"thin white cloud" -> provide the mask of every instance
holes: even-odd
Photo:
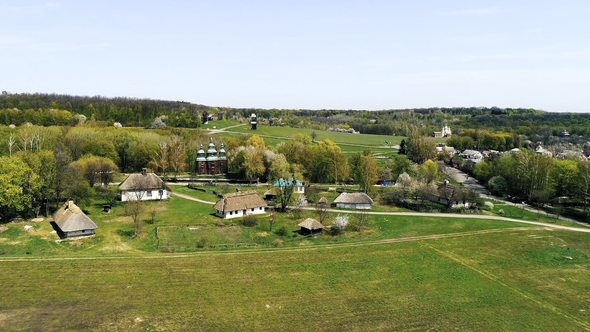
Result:
[[[467,9],[452,11],[446,13],[445,12],[446,16],[462,17],[479,17],[484,16],[497,15],[502,13],[506,11],[504,11],[496,8],[476,8],[472,9]]]

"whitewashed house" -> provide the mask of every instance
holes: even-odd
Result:
[[[267,206],[267,204],[257,192],[251,189],[250,191],[231,193],[224,195],[213,207],[215,210],[215,215],[221,218],[232,218],[241,217],[252,214],[264,214]]]
[[[121,201],[142,200],[154,200],[167,199],[170,197],[171,189],[154,173],[148,173],[146,169],[144,168],[141,173],[132,174],[119,185],[119,188],[121,192]]]
[[[341,193],[334,201],[335,205],[339,208],[356,209],[370,209],[373,201],[367,194],[363,193]]]
[[[299,180],[295,180],[295,183],[293,183],[293,178],[289,178],[288,180],[281,178],[272,185],[275,187],[277,187],[282,189],[288,186],[293,186],[293,193],[296,194],[304,194],[305,190],[304,186]]]

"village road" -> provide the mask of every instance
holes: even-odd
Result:
[[[523,203],[516,203],[509,201],[497,196],[491,195],[486,188],[478,183],[476,179],[461,171],[455,168],[446,166],[444,170],[444,173],[450,176],[455,180],[465,186],[465,188],[473,190],[479,193],[481,198],[497,201],[507,205],[518,207],[534,213],[543,214],[550,218],[554,218],[574,223],[585,226],[589,225],[579,221],[561,216],[554,215],[534,208]]]
[[[364,213],[372,215],[401,216],[437,217],[452,218],[500,220],[534,225],[559,229],[581,232],[590,233],[590,228],[582,228],[563,226],[531,221],[527,221],[497,216],[461,214],[445,213],[431,213],[409,212],[377,212],[357,210],[349,210],[327,209],[327,211],[337,213],[359,214]],[[172,192],[174,193],[171,194],[179,197],[190,200],[206,204],[216,204],[213,202],[202,200],[186,195]],[[305,210],[316,210],[312,207],[301,207]]]
[[[178,197],[194,201],[206,204],[210,204],[212,205],[216,203],[214,202],[212,202],[203,200],[186,195],[174,192],[171,193],[171,194]]]

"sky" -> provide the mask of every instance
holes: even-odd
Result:
[[[590,112],[590,1],[320,1],[255,1],[25,1],[0,0],[0,90],[15,93],[55,93],[75,95],[144,98],[185,101],[213,106],[298,109],[350,109],[371,110],[434,107],[524,107],[556,112]]]

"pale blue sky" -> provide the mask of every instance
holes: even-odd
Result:
[[[39,92],[181,100],[216,106],[275,108],[393,109],[400,108],[467,106],[530,107],[551,111],[590,112],[590,1],[253,1],[0,1],[0,61],[0,89],[12,92]]]

